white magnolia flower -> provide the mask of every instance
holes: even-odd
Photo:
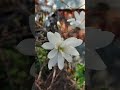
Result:
[[[64,68],[64,64],[65,58],[68,62],[72,62],[72,56],[78,56],[79,54],[80,53],[76,50],[75,46],[76,47],[82,44],[83,41],[80,39],[78,39],[74,37],[69,38],[65,40],[63,39],[59,33],[55,32],[56,33],[49,32],[47,33],[47,37],[49,41],[49,42],[44,43],[42,46],[44,49],[51,50],[48,54],[48,58],[50,59],[48,63],[48,68],[51,69],[57,64],[58,64],[59,69],[61,70]]]
[[[81,29],[85,29],[85,12],[83,11],[80,12],[80,15],[76,10],[74,13],[75,18],[68,19],[67,21],[71,23],[69,24],[74,28],[79,27]]]

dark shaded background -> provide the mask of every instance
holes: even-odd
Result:
[[[87,12],[86,17],[86,26],[89,27],[101,28],[103,31],[107,31],[112,32],[115,36],[114,41],[113,39],[112,43],[107,46],[96,50],[97,52],[100,56],[107,67],[105,70],[93,70],[87,69],[85,70],[89,73],[90,81],[88,87],[87,85],[87,90],[120,90],[120,43],[117,42],[120,42],[120,12],[119,8],[120,8],[118,4],[120,4],[120,1],[118,0],[90,0],[90,2],[88,1],[86,1]],[[86,32],[87,34],[87,31]],[[94,62],[93,63],[94,65]]]
[[[33,37],[33,36],[30,30],[29,25],[29,17],[33,12],[34,14],[34,2],[31,0],[0,0],[0,90],[30,90],[34,81],[34,78],[29,74],[30,68],[32,64],[33,63],[35,58],[34,57],[26,56],[22,55],[20,52],[15,49],[16,45],[18,45],[21,40],[28,38]]]

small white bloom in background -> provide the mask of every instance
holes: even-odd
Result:
[[[82,57],[80,57],[80,55],[77,56],[76,57],[75,55],[74,60],[80,64],[85,65],[85,59],[84,61]]]
[[[80,4],[81,4],[80,7],[81,9],[85,9],[85,0],[80,0]],[[79,1],[79,0],[78,0],[78,1]]]
[[[83,11],[80,12],[80,15],[76,10],[74,13],[75,18],[68,19],[67,21],[71,23],[69,24],[74,28],[79,27],[80,29],[84,29],[85,31],[85,12]]]
[[[40,15],[36,14],[35,17],[35,21],[39,21]]]
[[[51,12],[56,10],[56,5],[54,0],[47,0],[47,2],[44,0],[39,0],[40,8],[42,10],[45,12],[47,12],[51,13]]]
[[[53,8],[54,12],[57,8],[56,4],[55,3],[52,8]]]
[[[85,65],[85,42],[83,43],[79,46],[76,48],[80,54],[80,55],[74,57],[73,60],[74,60],[72,64],[74,65],[74,67],[76,67],[76,65],[77,63],[78,65],[78,63],[82,65]],[[75,63],[75,64],[75,65],[74,64],[74,63]]]
[[[65,59],[69,62],[72,62],[72,57],[74,56],[78,56],[79,54],[80,53],[76,50],[75,46],[76,47],[82,44],[83,41],[80,39],[78,39],[74,37],[69,38],[65,40],[63,39],[59,33],[55,32],[56,33],[49,32],[47,33],[47,37],[49,41],[49,42],[44,43],[42,46],[44,49],[51,50],[48,54],[48,58],[50,59],[48,63],[48,68],[51,69],[53,68],[57,63],[59,68],[61,71],[64,67],[64,63]]]
[[[45,12],[49,12],[49,14],[52,10],[53,9],[47,6],[42,6],[44,5],[40,6],[41,10],[43,10]]]
[[[47,4],[47,7],[48,6],[52,6],[54,4],[54,0],[47,0],[47,2],[46,4],[46,0],[39,0],[39,2],[38,3],[43,5]]]
[[[40,4],[44,4],[45,2],[45,0],[39,0],[38,4],[39,3]]]
[[[54,4],[54,0],[47,0],[47,5],[49,6],[53,6]]]

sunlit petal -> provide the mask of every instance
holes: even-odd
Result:
[[[77,49],[71,46],[69,46],[65,48],[64,51],[65,53],[76,56],[79,55],[79,52],[76,50]]]
[[[56,43],[56,39],[54,34],[52,32],[48,32],[47,35],[47,37],[50,43],[52,43],[54,45]]]
[[[66,39],[63,43],[62,45],[69,45],[75,47],[76,47],[82,44],[84,42],[80,39],[78,39],[74,37],[73,37]]]
[[[45,43],[41,46],[45,49],[46,49],[50,50],[54,48],[54,45],[52,43],[48,42]]]
[[[60,40],[61,41],[62,40],[61,35],[57,32],[55,32],[55,34],[56,38],[59,38],[56,40]]]

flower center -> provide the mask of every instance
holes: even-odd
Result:
[[[59,46],[58,49],[59,52],[63,52],[64,50],[64,48]]]

